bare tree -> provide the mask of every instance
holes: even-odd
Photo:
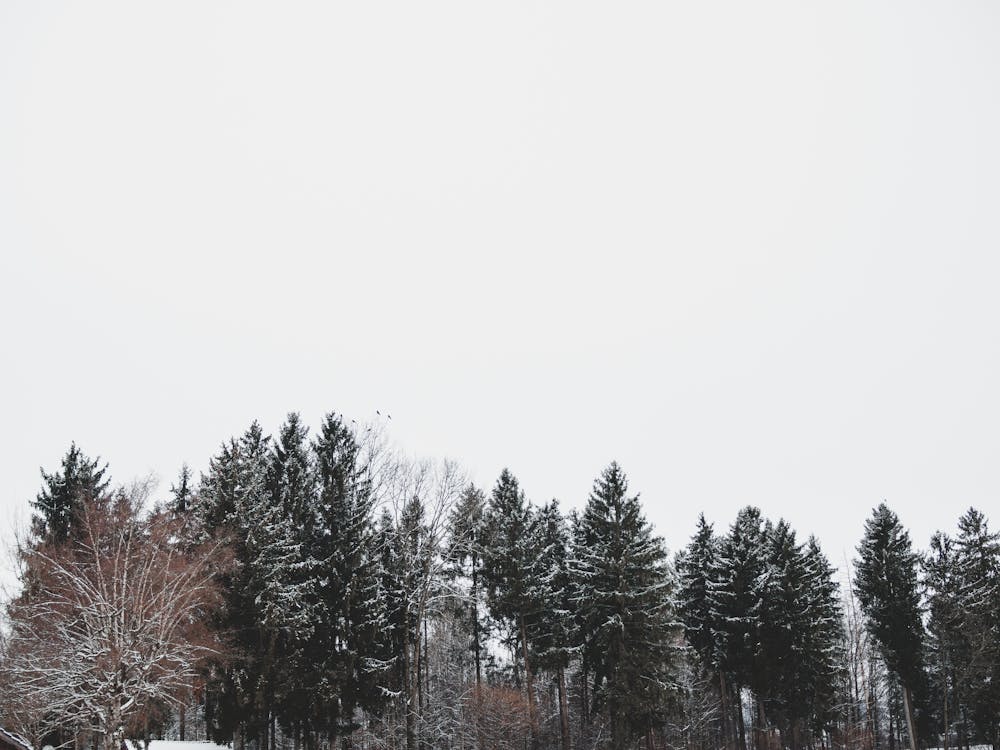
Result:
[[[178,544],[175,525],[166,514],[141,515],[150,485],[145,483],[84,505],[80,537],[64,544],[44,544],[23,550],[26,568],[31,570],[31,585],[10,608],[10,631],[5,668],[8,683],[21,694],[36,696],[38,714],[54,718],[64,727],[88,728],[103,737],[104,747],[113,750],[114,737],[132,719],[154,702],[177,705],[197,674],[200,660],[219,648],[212,634],[204,625],[209,610],[218,605],[219,595],[213,578],[221,559],[216,549],[185,550]]]

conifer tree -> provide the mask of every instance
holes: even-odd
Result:
[[[350,734],[356,729],[355,708],[376,711],[382,697],[377,685],[379,676],[370,659],[375,655],[379,614],[377,610],[377,561],[372,528],[372,499],[363,468],[359,465],[358,448],[353,432],[338,415],[331,413],[325,418],[315,444],[318,484],[317,531],[310,543],[310,558],[317,561],[318,595],[322,610],[317,631],[320,640],[310,648],[324,675],[328,712],[333,718],[335,732],[343,736],[347,745]]]
[[[448,573],[451,578],[461,577],[469,581],[469,592],[467,601],[461,604],[460,618],[468,624],[471,637],[469,647],[474,657],[477,687],[482,683],[483,639],[485,635],[479,609],[482,597],[483,557],[483,548],[486,543],[485,528],[486,499],[481,490],[470,484],[464,492],[453,510],[449,520],[448,558],[450,563]]]
[[[101,467],[99,458],[91,460],[73,442],[61,462],[61,470],[50,474],[41,469],[43,488],[31,504],[36,512],[32,517],[32,531],[37,541],[50,541],[60,544],[71,538],[80,520],[79,514],[85,501],[100,500],[107,492],[111,478],[106,477],[107,464]]]
[[[970,508],[959,520],[959,532],[955,542],[955,575],[958,592],[957,598],[962,632],[967,644],[968,651],[964,656],[964,681],[968,694],[972,718],[982,739],[1000,745],[1000,534],[990,531],[986,517],[974,508]]]
[[[533,745],[537,741],[533,684],[533,668],[529,654],[530,640],[529,632],[533,627],[536,608],[533,596],[531,577],[535,559],[535,551],[532,547],[533,527],[532,513],[514,475],[505,467],[493,489],[488,507],[486,526],[490,542],[484,551],[484,579],[487,585],[487,599],[492,617],[507,625],[507,643],[513,650],[519,646],[532,729]]]
[[[555,672],[558,692],[560,724],[560,734],[563,750],[569,750],[570,744],[568,699],[565,673],[574,651],[575,632],[573,626],[574,607],[570,567],[570,543],[569,530],[559,508],[558,501],[554,499],[537,510],[533,526],[535,535],[532,545],[537,555],[530,576],[535,615],[534,631],[530,638],[535,656],[534,662],[536,670],[550,670]]]
[[[804,630],[803,635],[804,669],[801,677],[809,707],[807,714],[810,718],[810,729],[817,734],[833,729],[839,702],[838,686],[845,677],[844,628],[844,614],[834,568],[830,564],[814,536],[810,536],[806,544],[804,555],[805,577],[804,581],[805,605]]]
[[[747,506],[739,512],[728,533],[721,541],[712,590],[714,616],[720,624],[719,641],[719,667],[725,675],[735,728],[735,735],[742,750],[746,750],[746,732],[742,702],[742,689],[757,685],[755,665],[760,649],[759,636],[763,587],[767,570],[764,524],[759,509]]]
[[[917,571],[918,556],[912,550],[909,534],[886,504],[881,503],[866,522],[864,537],[859,545],[854,587],[869,630],[879,649],[888,670],[896,676],[901,686],[911,750],[918,748],[918,733],[914,705],[914,693],[923,683],[924,632],[922,623]]]
[[[581,609],[585,617],[583,648],[593,673],[595,705],[606,712],[611,727],[611,750],[623,750],[636,738],[645,735],[664,720],[663,713],[675,685],[674,678],[680,654],[681,623],[676,618],[676,580],[661,539],[653,536],[651,527],[642,514],[638,496],[629,496],[626,477],[617,463],[610,464],[596,481],[581,519],[581,531],[575,563]]]
[[[686,549],[678,555],[677,566],[679,577],[679,609],[684,626],[687,641],[697,655],[701,669],[707,673],[713,685],[718,688],[720,728],[724,744],[728,738],[727,710],[726,701],[728,692],[725,674],[721,668],[723,653],[723,626],[720,619],[718,589],[720,541],[714,532],[713,526],[706,521],[704,514],[700,514],[695,533]]]
[[[228,542],[234,558],[232,572],[221,581],[226,602],[221,628],[230,635],[233,658],[217,670],[218,678],[212,683],[207,711],[212,739],[228,743],[240,730],[264,743],[273,702],[275,654],[271,651],[269,625],[262,620],[261,596],[268,586],[268,577],[274,575],[266,558],[274,530],[271,493],[269,487],[271,441],[255,421],[238,440],[231,440],[211,462],[209,474],[202,481],[199,512],[205,536]]]
[[[193,492],[191,471],[187,463],[183,463],[179,473],[177,483],[170,486],[170,492],[172,496],[172,501],[170,507],[171,512],[179,516],[186,514],[190,507]]]

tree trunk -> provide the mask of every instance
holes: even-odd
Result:
[[[414,714],[416,699],[411,672],[411,660],[408,622],[403,627],[403,656],[405,695],[404,709],[405,713],[405,728],[406,750],[417,750],[416,733]]]
[[[944,750],[949,750],[949,727],[948,704],[948,694],[947,679],[946,677],[943,693],[943,719],[944,731],[943,746]]]
[[[569,723],[568,704],[566,692],[565,671],[563,667],[558,668],[558,688],[560,715],[560,722],[562,742],[562,750],[570,750],[570,730]]]
[[[475,657],[476,679],[476,683],[477,689],[481,684],[481,651],[478,612],[477,560],[475,555],[472,555],[472,586],[471,591],[472,597],[473,641]]]
[[[534,703],[533,678],[529,660],[525,620],[523,614],[520,617],[520,626],[527,698],[528,704],[529,720],[532,750],[537,750],[538,746],[536,713]]]
[[[727,688],[724,673],[720,670],[719,674],[720,690],[720,715],[722,738],[722,744],[724,748],[730,748],[731,733],[730,730],[730,720],[727,696]]]
[[[912,696],[909,686],[904,683],[903,688],[904,707],[906,715],[907,727],[909,735],[910,745],[910,750],[918,750],[916,728],[913,716],[912,705]]]
[[[740,750],[747,750],[746,734],[745,721],[743,709],[742,694],[742,689],[738,684],[735,690],[736,706],[738,737]]]

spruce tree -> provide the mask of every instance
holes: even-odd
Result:
[[[561,743],[564,750],[569,750],[570,745],[568,700],[565,674],[574,650],[575,633],[573,626],[574,605],[570,566],[570,537],[566,521],[559,509],[558,501],[554,499],[538,509],[533,526],[535,537],[531,545],[536,551],[536,559],[530,575],[531,597],[534,601],[534,631],[530,638],[535,656],[534,662],[536,670],[549,670],[555,672],[558,693]]]
[[[199,510],[203,532],[207,536],[228,543],[234,558],[232,568],[222,579],[225,602],[220,628],[229,635],[232,658],[218,666],[209,687],[207,714],[210,718],[209,731],[213,740],[229,743],[239,732],[265,742],[273,700],[275,656],[271,649],[270,626],[262,619],[261,596],[268,587],[268,576],[272,576],[267,559],[275,515],[270,509],[274,500],[269,488],[271,442],[255,421],[238,440],[231,440],[210,463],[209,474],[201,481]]]
[[[578,579],[579,605],[584,616],[583,647],[588,664],[593,673],[595,706],[605,710],[611,727],[611,750],[624,750],[634,739],[645,735],[664,720],[664,711],[674,687],[683,625],[676,619],[676,580],[661,539],[655,536],[641,511],[638,496],[629,496],[626,477],[617,463],[612,463],[596,480],[580,522],[581,531],[574,565]]]
[[[467,624],[470,634],[469,650],[473,653],[477,688],[482,683],[482,672],[484,627],[480,615],[483,581],[483,548],[486,542],[485,529],[486,498],[482,491],[470,484],[461,497],[449,517],[448,567],[447,572],[452,579],[465,578],[469,585],[468,595],[459,604],[459,618]]]
[[[535,551],[531,542],[533,538],[533,517],[522,490],[513,474],[505,467],[493,489],[488,507],[486,525],[489,543],[484,550],[484,580],[487,586],[487,601],[492,616],[507,626],[507,644],[513,651],[520,650],[534,745],[537,740],[533,686],[533,668],[529,652],[530,634],[533,630],[536,607],[533,595],[531,577],[535,560]]]
[[[902,693],[911,750],[918,748],[918,732],[914,706],[914,692],[923,685],[924,633],[917,571],[918,555],[913,552],[909,535],[893,512],[882,502],[866,521],[864,537],[859,545],[854,587],[870,633],[880,652],[888,670],[898,678]]]
[[[704,514],[700,514],[695,533],[688,545],[678,556],[677,563],[679,578],[679,612],[684,625],[687,642],[698,656],[698,664],[705,675],[718,690],[720,729],[724,745],[728,740],[728,714],[726,701],[728,692],[722,667],[723,649],[723,626],[718,606],[719,600],[716,591],[719,587],[718,577],[719,569],[720,541],[714,532],[713,526],[706,521]]]
[[[371,492],[359,459],[359,450],[353,432],[338,415],[330,413],[325,418],[314,446],[318,484],[317,526],[310,544],[310,557],[317,562],[318,596],[322,611],[320,638],[310,649],[324,672],[327,711],[334,719],[333,730],[347,739],[356,728],[355,709],[377,710],[382,698],[378,685],[380,675],[370,660],[376,654],[379,622],[377,568],[378,562],[372,526],[373,510]]]
[[[816,538],[811,535],[806,544],[803,561],[805,569],[804,590],[805,608],[803,642],[804,665],[801,677],[809,704],[810,729],[817,735],[833,729],[839,704],[838,686],[845,677],[844,628],[844,616],[839,587],[835,577],[835,571],[822,551]]]
[[[99,500],[107,493],[110,478],[106,477],[107,465],[100,467],[100,459],[89,459],[73,442],[61,462],[61,470],[50,474],[41,469],[43,487],[31,504],[36,512],[32,517],[32,530],[37,542],[65,543],[72,537],[80,521],[79,514],[85,502],[89,500]]]
[[[713,574],[712,603],[715,619],[720,623],[718,664],[724,675],[728,693],[727,699],[735,728],[734,734],[742,750],[746,749],[746,731],[742,706],[742,688],[758,685],[755,668],[760,650],[759,634],[763,593],[767,570],[764,524],[759,509],[748,506],[739,512],[727,535],[722,540]]]
[[[172,498],[170,508],[171,512],[178,516],[184,516],[190,508],[193,492],[191,471],[187,464],[183,463],[179,473],[177,483],[170,486],[170,491]]]
[[[990,531],[986,517],[974,508],[970,508],[959,520],[959,532],[955,542],[955,577],[958,590],[957,605],[961,614],[961,628],[969,650],[965,658],[964,680],[968,693],[972,718],[982,740],[1000,744],[1000,534]]]

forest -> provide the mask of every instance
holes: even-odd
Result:
[[[123,737],[215,741],[242,750],[490,750],[495,749],[884,750],[1000,744],[1000,537],[976,508],[956,511],[956,526],[917,548],[899,517],[884,503],[873,509],[862,530],[850,570],[836,571],[815,537],[801,538],[789,524],[748,505],[723,529],[701,518],[685,547],[672,555],[652,528],[622,466],[610,461],[579,510],[565,511],[556,500],[532,502],[510,469],[482,489],[453,461],[412,459],[393,446],[384,431],[330,412],[314,433],[292,412],[272,438],[258,423],[224,442],[199,478],[184,465],[165,500],[155,502],[152,481],[112,486],[108,465],[72,444],[58,468],[44,472],[30,527],[20,534],[16,558],[19,588],[5,604],[0,646],[0,725],[26,736],[35,747],[118,750]]]

